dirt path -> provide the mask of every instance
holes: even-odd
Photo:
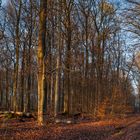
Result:
[[[121,128],[110,136],[108,136],[110,137],[106,139],[109,140],[140,140],[140,117],[138,117],[138,118],[127,125]]]
[[[22,122],[16,119],[1,121],[0,124],[0,140],[140,140],[140,116],[136,115],[137,116],[128,117],[126,118],[107,120],[96,122],[91,121],[87,122],[81,122],[77,124],[48,124],[43,127],[39,128],[36,124],[34,120],[25,120],[25,122]]]

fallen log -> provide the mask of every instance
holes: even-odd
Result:
[[[36,119],[35,115],[32,113],[26,112],[28,113],[23,112],[19,112],[9,111],[2,111],[4,112],[0,112],[0,116],[4,117],[13,118],[32,118]]]
[[[55,123],[58,124],[60,123],[71,124],[75,123],[75,121],[70,119],[55,119]]]

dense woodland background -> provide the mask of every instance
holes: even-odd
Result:
[[[60,113],[65,113],[70,115],[79,113],[92,115],[94,117],[103,117],[113,115],[124,114],[139,110],[139,91],[140,87],[139,58],[139,51],[140,23],[139,25],[140,17],[140,1],[123,0],[123,4],[109,0],[53,0],[8,0],[5,4],[1,6],[0,11],[0,96],[0,110],[3,111],[26,112],[34,113],[38,112],[38,120],[39,124],[43,124],[43,115],[53,116],[57,117]]]

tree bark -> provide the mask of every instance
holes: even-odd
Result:
[[[39,31],[38,48],[38,55],[37,53],[38,59],[38,125],[43,125],[43,110],[44,98],[44,94],[45,90],[44,92],[45,75],[45,55],[46,39],[46,16],[47,4],[47,0],[40,0],[40,7],[39,24]]]
[[[16,58],[15,67],[14,78],[13,93],[14,94],[13,97],[13,110],[16,112],[18,109],[17,97],[18,83],[18,79],[19,65],[19,56],[20,42],[19,31],[19,27],[21,15],[22,1],[23,0],[20,0],[19,5],[19,7],[18,12],[16,16],[17,16],[16,19],[17,17],[16,26],[16,32],[15,30],[16,36]]]

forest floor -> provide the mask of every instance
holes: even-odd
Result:
[[[62,123],[55,124],[53,123],[47,123],[42,127],[38,127],[35,120],[30,118],[31,119],[27,118],[23,120],[15,118],[9,119],[4,118],[0,117],[0,140],[140,140],[140,115],[136,114],[134,115],[133,115],[121,118],[120,117],[109,119],[102,120],[98,121],[89,120],[83,121],[84,120],[78,121],[75,123],[70,124]]]

